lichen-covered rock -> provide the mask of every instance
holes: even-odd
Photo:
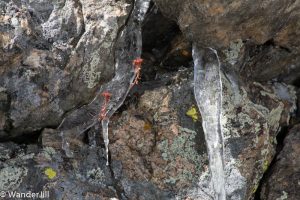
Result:
[[[148,81],[132,88],[130,96],[118,113],[111,118],[109,138],[111,142],[110,149],[110,166],[105,165],[103,142],[99,136],[100,128],[96,125],[80,135],[69,139],[75,158],[67,158],[61,151],[61,138],[55,129],[68,112],[90,102],[101,85],[107,82],[114,74],[114,60],[115,40],[121,31],[131,7],[127,0],[116,1],[112,0],[35,0],[13,1],[5,0],[0,2],[0,138],[9,139],[26,133],[40,131],[41,148],[36,145],[20,145],[12,143],[0,143],[0,190],[37,191],[50,191],[50,199],[195,199],[212,200],[213,193],[209,180],[210,176],[203,132],[201,124],[202,118],[197,109],[193,93],[192,70],[179,68],[182,64],[187,68],[191,60],[190,41],[204,47],[214,47],[220,56],[223,88],[222,123],[224,134],[226,188],[228,199],[252,199],[260,181],[274,157],[276,146],[276,136],[282,126],[286,126],[295,108],[295,93],[293,87],[279,82],[294,83],[299,81],[300,63],[299,1],[265,0],[253,3],[249,1],[155,0],[156,4],[163,14],[177,22],[183,35],[172,21],[159,21],[161,15],[151,13],[145,21],[144,38],[145,64],[142,69],[142,81]],[[297,150],[298,144],[296,127],[287,139],[284,149],[278,157],[282,159],[276,162],[269,179],[262,186],[262,199],[299,199],[292,189],[298,182],[289,185],[287,177],[298,177]],[[278,176],[284,180],[274,187]],[[162,71],[152,65],[161,64]],[[153,28],[154,24],[161,26],[160,30]],[[174,29],[174,36],[169,30]],[[288,167],[286,162],[293,162]],[[92,140],[95,135],[97,140]]]
[[[123,175],[119,178],[124,182],[133,181],[137,184],[144,180],[165,191],[176,191],[179,198],[188,197],[197,199],[200,195],[204,199],[211,199],[212,191],[208,183],[209,175],[205,146],[201,125],[201,117],[198,111],[194,106],[195,102],[192,93],[192,76],[187,69],[173,74],[165,74],[168,80],[169,86],[161,86],[142,92],[143,86],[138,90],[143,94],[135,93],[136,106],[129,105],[128,109],[112,120],[113,131],[110,135],[111,144],[110,148],[112,159],[122,163]],[[229,199],[252,199],[263,175],[268,168],[275,154],[276,146],[276,137],[281,127],[287,125],[291,114],[294,110],[296,98],[294,88],[285,84],[277,83],[266,85],[254,82],[238,86],[230,74],[222,76],[223,88],[222,125],[225,138],[225,155],[226,190]]]
[[[248,199],[252,198],[264,173],[268,168],[275,154],[276,146],[276,137],[281,127],[289,124],[289,117],[295,108],[296,96],[293,87],[284,84],[266,85],[262,85],[256,82],[250,83],[239,89],[235,88],[228,78],[223,78],[223,96],[222,123],[225,147],[225,160],[226,188],[227,194],[230,199]],[[284,93],[280,90],[282,89],[286,92]]]
[[[39,130],[44,127],[53,127],[59,124],[63,115],[73,108],[89,102],[100,84],[107,82],[114,75],[114,60],[113,56],[114,44],[119,29],[124,24],[130,8],[126,1],[114,1],[110,0],[100,1],[62,0],[56,1],[38,0],[30,1],[0,1],[0,85],[1,89],[0,110],[0,137],[12,137],[29,132]],[[7,96],[6,100],[2,98],[3,90]],[[6,110],[2,110],[2,101],[5,105]]]
[[[202,171],[207,168],[207,158],[201,125],[201,120],[198,110],[198,121],[185,114],[195,103],[192,91],[191,70],[184,70],[174,74],[165,74],[163,78],[163,83],[172,82],[169,86],[162,84],[156,88],[141,92],[142,87],[138,90],[142,94],[136,94],[138,97],[136,106],[132,105],[118,117],[112,120],[112,130],[110,136],[111,145],[110,146],[112,160],[121,161],[123,173],[120,179],[122,183],[135,182],[135,185],[130,185],[132,189],[125,195],[136,199],[136,188],[141,184],[145,182],[157,188],[156,193],[163,197],[167,191],[173,196],[177,193],[183,195],[186,189],[197,183]],[[130,187],[127,185],[123,185],[124,188]],[[148,194],[147,199],[151,199]],[[161,199],[158,195],[156,199]]]
[[[299,158],[300,152],[300,126],[297,125],[291,129],[288,134],[284,140],[284,145],[282,150],[276,158],[275,162],[269,172],[268,176],[266,180],[262,185],[262,190],[260,195],[262,200],[282,200],[286,199],[291,200],[295,200],[300,199],[299,188],[300,190],[300,156]]]
[[[45,146],[41,149],[39,149],[35,146],[27,145],[29,146],[20,146],[13,143],[1,143],[0,146],[1,151],[0,160],[0,190],[6,192],[16,191],[17,192],[34,192],[49,191],[49,199],[102,199],[119,198],[118,191],[114,188],[115,184],[109,168],[105,165],[104,152],[101,148],[90,148],[86,145],[82,145],[82,148],[77,150],[76,155],[76,159],[68,159],[58,150],[50,146]]]
[[[1,178],[1,182],[0,187],[1,191],[5,191],[14,190],[18,189],[23,180],[23,177],[26,177],[29,169],[22,167],[9,166],[9,167],[2,168],[0,172]]]

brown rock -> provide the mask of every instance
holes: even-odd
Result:
[[[261,197],[262,200],[270,200],[277,199],[284,200],[282,199],[296,200],[300,199],[300,193],[299,195],[300,185],[300,156],[299,158],[300,152],[300,125],[297,125],[291,129],[288,134],[284,140],[284,145],[282,150],[277,157],[275,162],[270,171],[269,175],[266,179],[262,186]]]

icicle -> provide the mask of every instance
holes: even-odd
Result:
[[[108,154],[108,147],[109,143],[108,134],[108,129],[109,119],[105,118],[107,119],[103,119],[101,123],[102,125],[103,137],[105,145],[106,159],[107,159],[106,164],[107,165],[109,165]]]
[[[223,140],[224,138],[221,125],[222,105],[222,85],[219,59],[217,53],[214,49],[208,48],[200,52],[194,43],[193,48],[194,70],[194,88],[195,98],[203,120],[203,125],[209,158],[209,164],[212,177],[211,179],[215,194],[215,200],[226,200],[224,167],[223,158],[224,147]]]

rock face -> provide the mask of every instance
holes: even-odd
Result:
[[[263,183],[261,195],[261,199],[271,200],[272,199],[288,199],[295,200],[300,198],[299,192],[294,192],[299,190],[300,186],[299,182],[300,178],[300,161],[299,157],[300,149],[300,136],[299,125],[297,125],[288,132],[288,134],[284,140],[284,146],[282,150],[276,158],[275,164],[270,170],[269,176],[266,181]]]
[[[147,90],[138,98],[136,106],[132,105],[120,115],[119,119],[114,119],[112,125],[113,129],[110,140],[112,141],[111,148],[111,155],[113,160],[121,161],[123,168],[123,174],[121,178],[121,183],[133,182],[132,184],[123,188],[130,188],[131,192],[135,190],[137,183],[142,182],[150,183],[162,190],[168,191],[174,197],[175,194],[184,196],[185,189],[194,185],[201,174],[207,167],[207,156],[205,152],[205,146],[199,113],[196,108],[192,90],[191,70],[184,70],[174,75],[165,76],[162,81],[173,83],[168,86],[160,86],[154,89]],[[138,96],[143,89],[139,87],[136,95]],[[190,111],[194,111],[193,115],[186,115]]]
[[[287,125],[289,118],[289,113],[294,111],[295,95],[293,89],[283,85],[278,86],[285,88],[286,92],[291,96],[287,98],[278,93],[278,87],[269,85],[264,86],[256,82],[251,83],[237,92],[228,80],[223,80],[224,87],[223,106],[222,123],[225,140],[225,170],[227,179],[226,182],[227,186],[226,191],[229,199],[250,199],[256,191],[260,180],[270,164],[275,154],[276,144],[276,137],[281,127]]]
[[[1,180],[0,189],[5,191],[16,189],[23,191],[29,190],[36,192],[43,190],[49,191],[51,199],[107,199],[111,198],[126,199],[172,199],[176,196],[182,198],[189,197],[185,190],[194,186],[202,173],[207,173],[207,158],[201,124],[201,117],[195,106],[192,89],[192,71],[186,69],[179,72],[163,75],[158,82],[145,83],[137,88],[131,95],[127,103],[128,108],[124,111],[117,114],[111,120],[109,138],[111,142],[110,149],[111,159],[110,166],[105,166],[106,162],[102,139],[97,136],[97,146],[85,144],[82,137],[74,138],[71,143],[76,144],[74,159],[66,158],[61,149],[61,138],[54,129],[44,129],[40,139],[42,147],[38,149],[37,145],[20,146],[13,143],[1,143],[0,168]],[[89,131],[89,135],[100,132],[99,128],[95,127]]]
[[[155,0],[162,13],[177,22],[181,30],[190,41],[197,42],[199,46],[207,47],[211,47],[218,50],[224,64],[229,63],[237,64],[234,66],[243,76],[250,77],[259,81],[267,81],[273,79],[279,79],[291,83],[296,80],[300,71],[299,60],[300,30],[300,26],[298,22],[300,17],[300,2],[291,0],[283,2],[279,0],[271,1],[265,0],[254,3],[249,1],[231,0],[233,1],[224,1],[218,0],[213,2],[200,0],[189,0],[185,1],[175,0]]]
[[[49,191],[49,199],[53,200],[58,199],[102,199],[119,198],[118,193],[114,188],[114,181],[109,168],[105,167],[105,159],[94,159],[104,153],[100,148],[96,148],[92,149],[82,146],[81,150],[76,153],[76,160],[66,160],[59,151],[50,146],[45,147],[40,151],[36,145],[25,146],[21,147],[12,143],[1,143],[0,147],[1,151],[0,171],[1,179],[0,189],[7,192],[5,197],[9,197],[9,191],[26,192],[30,191],[36,193],[43,191]]]
[[[83,116],[76,113],[93,99],[98,91],[115,76],[115,54],[116,48],[126,58],[116,44],[116,40],[127,21],[133,4],[127,1],[99,0],[33,0],[15,1],[5,0],[0,3],[0,139],[7,141],[0,143],[0,191],[17,190],[21,192],[46,190],[50,192],[50,199],[184,199],[214,200],[202,121],[205,117],[199,113],[193,93],[193,77],[191,43],[195,44],[203,50],[207,47],[215,48],[220,60],[222,86],[221,125],[224,135],[224,160],[227,198],[232,200],[249,199],[259,196],[263,199],[300,199],[298,192],[299,184],[299,125],[292,129],[285,140],[283,150],[273,159],[278,149],[276,137],[283,127],[289,127],[296,108],[296,93],[300,75],[300,27],[299,23],[300,1],[263,0],[258,2],[234,0],[230,1],[176,0],[154,0],[155,4],[146,16],[143,32],[143,55],[142,78],[139,85],[133,87],[123,105],[111,118],[109,130],[110,150],[109,155],[110,165],[106,166],[103,138],[100,137],[101,127],[97,124],[81,134],[76,133],[76,127],[70,131],[69,142],[75,158],[69,158],[61,151],[62,141],[57,129],[63,118],[72,112],[80,120]],[[29,143],[21,140],[38,133],[40,140]],[[127,60],[131,68],[131,59]]]
[[[63,115],[70,110],[88,102],[92,99],[96,89],[112,77],[114,73],[114,60],[112,52],[114,48],[114,42],[121,27],[124,23],[131,6],[124,1],[93,1],[67,0],[53,1],[39,0],[23,1],[16,3],[12,1],[1,1],[0,6],[0,65],[1,107],[0,117],[1,121],[0,132],[0,137],[12,137],[29,132],[37,131],[45,127],[55,127],[60,123]],[[2,108],[4,104],[6,109]]]

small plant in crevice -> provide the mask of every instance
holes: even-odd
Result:
[[[131,85],[130,89],[135,85],[137,85],[139,80],[141,79],[141,74],[140,76],[141,71],[141,67],[143,60],[144,59],[138,58],[134,59],[133,62],[134,72],[135,78]]]
[[[100,94],[104,97],[104,101],[100,111],[98,115],[98,121],[101,122],[102,126],[102,132],[105,145],[107,161],[107,163],[105,164],[109,165],[108,158],[108,146],[109,142],[108,135],[108,129],[109,119],[113,113],[114,112],[109,111],[108,108],[111,101],[112,93],[109,91],[105,91]],[[140,76],[141,66],[143,61],[144,60],[138,57],[139,58],[134,59],[132,63],[133,67],[133,76],[130,83],[129,87],[127,90],[126,95],[128,94],[129,90],[131,90],[134,85],[138,84],[138,81],[140,80]],[[118,96],[118,94],[115,94],[115,96]],[[115,108],[111,108],[112,110]]]
[[[104,104],[103,104],[100,112],[98,118],[99,121],[101,121],[106,118],[107,111],[107,107],[109,102],[112,95],[110,92],[106,91],[101,94],[104,98]]]

